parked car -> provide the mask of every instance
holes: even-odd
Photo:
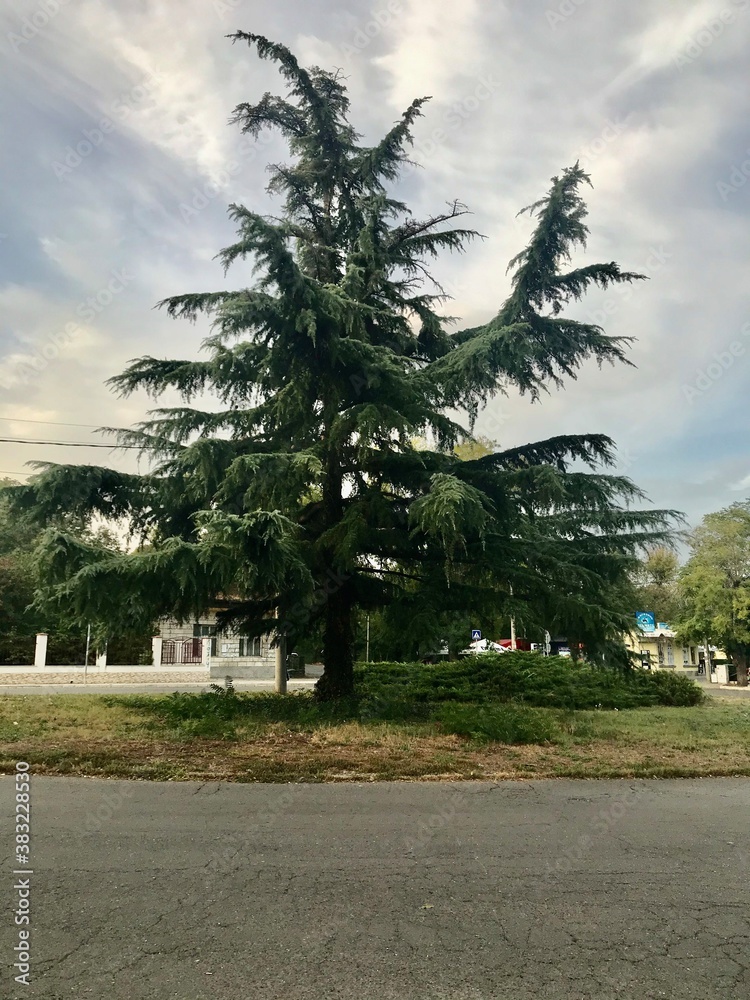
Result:
[[[447,640],[441,640],[440,649],[430,650],[420,655],[420,661],[425,664],[435,664],[447,661],[450,656],[449,644]]]
[[[467,648],[460,651],[458,655],[461,658],[473,655],[479,655],[489,653],[505,653],[510,651],[509,649],[496,642],[486,639],[480,639],[472,642]]]

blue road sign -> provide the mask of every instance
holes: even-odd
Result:
[[[481,630],[477,629],[472,629],[471,635],[472,641],[481,640],[482,637]]]

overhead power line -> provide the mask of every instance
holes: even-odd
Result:
[[[35,445],[60,446],[94,448],[106,448],[112,450],[128,449],[139,450],[141,446],[135,445],[125,445],[98,443],[74,442],[31,439],[4,437],[0,437],[0,443],[30,444]]]
[[[94,425],[83,423],[73,423],[57,421],[47,421],[28,418],[24,418],[2,415],[0,420],[11,422],[22,422],[46,425],[91,428],[96,430],[100,430],[100,425]]]

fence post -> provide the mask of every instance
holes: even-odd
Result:
[[[283,694],[287,694],[287,685],[286,642],[286,636],[283,632],[278,634],[275,655],[275,689],[276,693]]]
[[[163,638],[160,636],[154,636],[152,639],[152,666],[161,666],[162,662],[162,656]]]
[[[34,663],[34,667],[44,667],[46,663],[48,638],[47,634],[41,633],[36,635],[36,639]]]

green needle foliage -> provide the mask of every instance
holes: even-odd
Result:
[[[378,145],[364,146],[350,122],[347,91],[340,75],[301,67],[289,49],[257,35],[239,32],[230,37],[277,64],[288,92],[236,107],[232,120],[253,137],[272,127],[289,143],[290,163],[272,166],[269,190],[282,199],[280,218],[265,217],[239,204],[229,207],[238,239],[218,255],[222,266],[245,272],[245,283],[235,291],[210,291],[170,297],[160,304],[175,319],[209,318],[213,326],[201,360],[142,357],[111,382],[119,393],[178,391],[186,405],[157,409],[136,430],[120,433],[120,444],[136,444],[157,463],[150,475],[132,477],[97,468],[49,466],[19,497],[20,505],[41,515],[63,508],[88,517],[124,518],[149,546],[122,557],[107,557],[59,532],[49,533],[45,559],[51,599],[65,602],[78,615],[114,624],[166,613],[186,617],[222,601],[225,623],[251,635],[276,627],[293,643],[319,629],[326,668],[317,693],[327,699],[353,691],[353,621],[357,610],[396,609],[404,621],[435,624],[448,611],[522,613],[526,622],[572,628],[594,654],[630,624],[616,595],[640,547],[667,538],[672,512],[632,510],[642,493],[627,479],[600,472],[613,458],[613,443],[603,435],[563,436],[464,461],[452,449],[470,439],[475,417],[493,395],[515,389],[537,399],[548,386],[573,377],[584,361],[625,362],[626,341],[606,335],[599,326],[563,317],[564,308],[594,285],[602,288],[643,277],[608,263],[570,269],[571,254],[587,242],[586,209],[579,190],[589,179],[578,163],[553,179],[549,193],[527,209],[535,227],[529,244],[511,263],[510,293],[495,317],[483,326],[456,332],[440,310],[448,296],[430,276],[428,263],[444,251],[461,251],[479,234],[462,224],[467,210],[457,201],[430,218],[418,219],[387,191],[407,161],[413,126],[427,98],[416,99]],[[190,404],[208,393],[218,408],[200,411]]]

